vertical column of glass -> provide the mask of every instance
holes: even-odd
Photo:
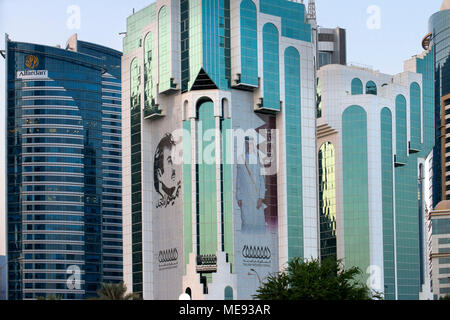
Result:
[[[189,55],[189,26],[190,22],[189,17],[189,0],[180,0],[180,24],[181,46],[181,79],[182,83],[181,88],[182,92],[186,92],[189,88],[188,88],[190,73],[190,69],[189,62],[190,64]]]
[[[144,40],[144,105],[145,115],[152,115],[156,113],[161,113],[157,106],[155,101],[156,97],[156,84],[155,82],[156,78],[154,64],[154,37],[152,32],[149,32],[146,36]]]
[[[300,59],[300,55],[295,47],[288,47],[285,51],[285,101],[286,105],[285,109],[286,137],[286,157],[287,191],[288,232],[288,252],[289,260],[298,257],[303,257],[303,204],[302,197],[303,193],[302,172],[302,148],[301,109]]]
[[[417,164],[418,154],[410,154],[405,164],[407,165],[395,168],[395,198],[396,240],[397,246],[396,250],[397,268],[398,299],[416,300],[419,298],[420,286],[420,259],[419,236],[420,229],[419,225],[418,208],[418,170]]]
[[[103,176],[103,185],[102,208],[103,230],[102,248],[103,258],[103,282],[113,282],[117,283],[123,280],[123,272],[122,211],[122,149],[121,136],[122,132],[121,125],[121,79],[108,74],[104,74],[102,80],[102,105],[103,117],[102,121],[103,143],[103,147],[104,151],[102,172]],[[116,61],[116,66],[120,66],[120,60],[118,57]]]
[[[210,141],[204,141],[204,134],[210,130],[215,130],[214,104],[211,100],[200,104],[198,108],[198,132],[197,141],[198,163],[197,168],[198,180],[198,203],[199,209],[197,214],[198,234],[199,239],[197,252],[201,255],[215,255],[218,247],[217,230],[217,201],[216,186],[217,182],[216,171],[215,150],[211,150],[212,146],[215,146],[215,137],[211,137]]]
[[[159,93],[164,92],[172,88],[171,73],[171,26],[170,24],[171,22],[169,10],[167,6],[163,6],[160,10],[158,16],[158,51],[159,73]]]
[[[382,202],[383,232],[383,248],[384,266],[385,300],[395,300],[395,279],[396,275],[395,271],[394,224],[393,177],[393,149],[392,116],[391,112],[388,108],[384,108],[381,112],[381,148]]]
[[[133,287],[133,292],[142,294],[143,290],[142,247],[142,157],[141,134],[142,127],[140,83],[140,62],[136,57],[131,64],[131,97],[130,101],[131,111],[131,169],[132,197],[131,201],[132,205],[132,255]]]
[[[407,158],[407,144],[408,146],[407,139],[407,121],[406,100],[403,95],[398,95],[396,98],[396,157],[396,165],[402,165],[406,164]]]
[[[271,23],[266,23],[263,28],[263,63],[264,91],[263,106],[264,108],[276,111],[280,111],[280,90],[279,67],[279,35],[277,27]]]
[[[252,0],[242,0],[240,7],[241,47],[241,74],[240,83],[257,87],[259,85],[258,76],[258,63],[257,40],[257,9]]]
[[[421,151],[422,135],[421,112],[421,90],[420,86],[416,83],[412,83],[410,87],[410,151]]]
[[[233,192],[232,194],[233,186],[232,187],[233,179],[233,167],[229,160],[229,154],[232,154],[232,146],[230,138],[227,134],[231,128],[231,119],[226,119],[226,118],[221,121],[222,142],[222,164],[221,168],[222,196],[222,219],[223,225],[222,250],[227,253],[228,261],[233,268],[234,257],[234,253],[233,246],[234,248],[233,227]]]
[[[22,108],[16,108],[15,102],[16,90],[20,90],[21,86],[21,82],[15,82],[15,68],[17,57],[10,48],[10,43],[7,41],[7,60],[6,64],[7,70],[7,135],[7,148],[6,152],[7,158],[7,183],[8,187],[7,206],[7,220],[8,224],[7,229],[8,253],[8,298],[11,300],[20,300],[23,298],[22,291],[22,284],[21,263],[20,259],[22,252],[22,213],[21,195],[22,173],[22,135],[21,130]],[[19,65],[19,60],[16,65]]]
[[[408,154],[407,149],[407,127],[406,100],[403,95],[398,95],[396,99],[396,136],[397,146],[396,161],[398,167],[395,170],[396,218],[397,254],[397,267],[398,299],[417,299],[420,288],[419,280],[420,278],[419,235],[418,206],[418,195],[417,154]],[[404,166],[398,166],[400,164]]]
[[[349,106],[342,115],[342,122],[343,187],[344,229],[345,251],[345,265],[349,267],[357,265],[364,273],[370,265],[369,213],[368,196],[368,163],[367,128],[367,115],[364,109],[359,106]],[[367,275],[363,275],[364,281],[367,279]]]
[[[218,88],[226,90],[230,87],[231,71],[230,27],[230,0],[202,0],[202,21],[203,67],[205,71]]]
[[[189,65],[189,79],[188,88],[190,89],[194,83],[196,78],[201,70],[203,64],[202,55],[202,47],[203,41],[202,37],[203,33],[202,28],[202,0],[189,0]]]
[[[422,151],[422,156],[425,157],[429,153],[435,142],[435,136],[434,101],[434,64],[433,60],[434,54],[434,46],[423,59],[417,58],[417,72],[422,74],[422,116],[424,136]],[[435,170],[439,170],[436,167]]]
[[[192,185],[192,152],[191,129],[191,121],[192,120],[188,119],[183,122],[183,195],[184,226],[184,250],[185,272],[187,264],[194,262],[189,261],[189,255],[194,251],[193,245],[192,212],[192,194],[193,190]]]
[[[85,270],[85,288],[87,297],[96,296],[102,280],[102,263],[103,259],[102,254],[102,201],[102,189],[103,185],[102,170],[103,146],[101,126],[102,122],[101,101],[101,93],[97,92],[95,99],[95,108],[87,101],[76,101],[80,107],[81,115],[83,120],[84,138],[84,171],[85,181],[84,204]],[[96,84],[101,85],[101,73],[97,70],[94,76],[86,74],[86,78],[95,79]],[[74,89],[72,96],[78,96]],[[84,100],[83,96],[80,100]]]
[[[319,208],[320,230],[320,254],[321,262],[329,258],[337,259],[337,242],[336,235],[337,227],[336,223],[337,219],[336,212],[336,191],[335,162],[335,149],[332,143],[326,141],[320,148],[318,158],[319,180]]]

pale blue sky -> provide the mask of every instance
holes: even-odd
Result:
[[[389,74],[394,74],[403,71],[403,62],[412,56],[422,52],[421,40],[428,31],[428,17],[439,10],[443,0],[316,0],[318,22],[320,26],[329,27],[339,26],[347,29],[347,46],[348,62],[360,63]],[[67,39],[74,33],[78,33],[79,39],[100,44],[121,50],[122,42],[118,32],[126,31],[126,17],[132,13],[133,8],[138,10],[152,3],[153,0],[26,0],[0,0],[0,49],[4,49],[4,33],[9,33],[11,40],[52,45],[65,45]],[[0,217],[2,213],[2,203],[4,171],[1,161],[4,157],[4,121],[0,120]],[[71,29],[66,25],[70,15],[67,11],[72,4],[80,7],[80,29]],[[4,60],[0,58],[0,119],[5,118],[4,83]],[[366,11],[370,6],[377,6],[380,10],[380,29],[371,29],[367,27],[367,21],[374,17]],[[0,237],[3,228],[0,227]],[[2,248],[0,240],[0,254]]]

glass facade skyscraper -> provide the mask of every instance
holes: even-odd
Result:
[[[7,213],[8,297],[13,300],[32,299],[39,297],[59,296],[63,299],[83,299],[94,295],[102,282],[118,282],[122,280],[122,262],[121,139],[121,53],[102,46],[78,40],[75,34],[68,42],[66,49],[12,41],[6,38],[7,93]]]
[[[436,143],[433,154],[433,179],[432,183],[433,189],[433,208],[441,201],[450,200],[450,159],[449,157],[450,149],[447,145],[450,141],[450,123],[446,116],[450,113],[450,53],[449,49],[450,43],[450,10],[448,7],[448,1],[444,1],[441,10],[432,15],[429,20],[429,34],[426,38],[429,46],[434,47],[435,81],[435,112],[436,134]]]
[[[364,68],[352,66],[328,65],[321,68],[318,73],[318,95],[320,109],[318,121],[318,140],[320,240],[321,259],[334,255],[343,260],[346,267],[358,267],[363,273],[362,280],[372,289],[384,294],[386,300],[418,300],[421,294],[430,296],[429,276],[426,272],[426,247],[425,208],[423,202],[424,186],[422,182],[424,164],[434,145],[433,48],[407,62],[405,72],[392,76]]]
[[[186,292],[194,299],[250,299],[259,285],[258,278],[280,270],[288,260],[296,257],[317,258],[317,226],[315,136],[314,66],[315,46],[312,42],[311,25],[307,22],[305,5],[297,2],[284,0],[182,0],[173,2],[158,1],[130,16],[127,21],[127,34],[124,39],[123,78],[124,274],[127,287],[149,299],[177,299],[179,295]]]

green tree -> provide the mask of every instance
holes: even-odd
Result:
[[[126,285],[122,282],[117,284],[111,283],[102,283],[101,288],[97,292],[98,297],[93,300],[139,300],[140,296],[135,293],[131,293],[127,294],[127,289]]]
[[[440,300],[450,300],[450,295],[448,295],[440,297],[439,301]]]
[[[326,260],[321,263],[319,260],[305,261],[299,258],[296,258],[289,262],[285,271],[269,276],[258,290],[254,298],[258,300],[297,300],[301,301],[316,300],[362,300],[383,299],[379,293],[372,292],[368,286],[360,282],[362,274],[361,269],[354,267],[346,270],[341,261],[331,258]]]

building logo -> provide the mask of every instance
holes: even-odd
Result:
[[[26,70],[24,71],[18,71],[16,77],[21,80],[33,80],[44,79],[48,79],[48,71],[46,70]]]
[[[179,256],[178,251],[175,247],[171,249],[163,250],[159,251],[158,258],[159,266],[160,270],[167,269],[169,269],[177,267],[178,263]]]
[[[257,260],[264,261],[268,261],[270,260],[272,255],[270,250],[268,247],[250,246],[245,245],[242,251],[242,256],[246,259]]]
[[[28,55],[25,60],[25,66],[30,69],[36,69],[39,65],[39,61],[38,57],[37,57],[33,55]]]

